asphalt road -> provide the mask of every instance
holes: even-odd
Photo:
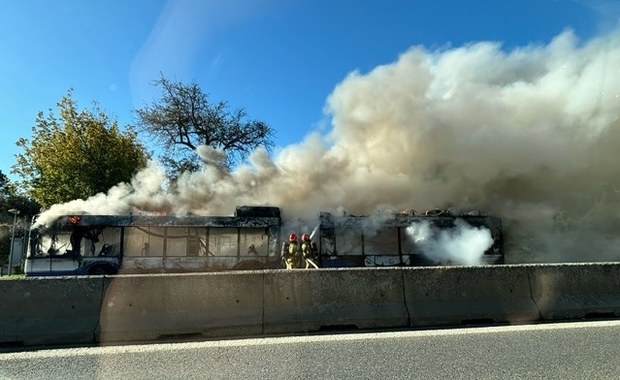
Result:
[[[301,336],[178,343],[77,348],[48,349],[0,354],[0,379],[296,379],[571,379],[620,379],[620,321],[594,322],[394,332]]]

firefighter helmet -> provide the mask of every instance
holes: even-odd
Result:
[[[305,233],[301,235],[303,236],[302,237],[301,240],[304,241],[309,241],[310,239],[310,238],[309,234]]]
[[[289,236],[289,241],[295,241],[296,243],[297,239],[297,235],[295,233],[291,233]]]

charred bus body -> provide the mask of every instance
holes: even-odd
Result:
[[[320,262],[322,267],[366,267],[389,266],[421,266],[445,264],[449,265],[458,264],[459,260],[450,259],[449,255],[445,255],[443,260],[431,260],[425,250],[424,245],[414,239],[408,229],[415,225],[428,225],[429,239],[440,239],[437,234],[454,231],[458,227],[485,232],[488,236],[488,248],[480,252],[475,264],[504,264],[502,223],[500,218],[482,214],[477,211],[462,213],[456,213],[446,210],[432,210],[420,215],[413,211],[409,211],[390,215],[357,216],[351,215],[337,216],[327,213],[320,213]],[[457,239],[457,236],[447,237]]]
[[[239,207],[235,216],[172,216],[150,215],[85,215],[61,217],[45,229],[33,229],[29,240],[29,251],[26,259],[25,272],[29,276],[48,275],[140,273],[213,271],[217,270],[274,268],[280,266],[280,258],[274,254],[278,243],[281,221],[278,207]]]
[[[281,241],[290,231],[283,231],[279,207],[237,207],[235,216],[172,216],[150,215],[84,215],[59,217],[51,226],[31,229],[25,272],[27,276],[135,273],[185,272],[282,268]],[[422,216],[397,214],[377,222],[371,216],[349,216],[335,217],[328,213],[321,213],[318,234],[312,238],[319,246],[319,264],[324,267],[352,267],[438,265],[425,258],[418,246],[405,236],[405,230],[412,222],[426,220],[439,228],[448,229],[453,227],[457,219],[464,220],[471,226],[488,228],[493,237],[493,244],[484,255],[485,263],[503,263],[501,220],[492,216],[446,214]],[[373,225],[373,231],[369,232],[369,225]]]

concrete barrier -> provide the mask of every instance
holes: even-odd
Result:
[[[620,316],[620,265],[611,263],[591,263],[584,264],[531,265],[528,269],[530,273],[532,289],[532,297],[540,311],[542,319],[547,320],[574,319],[602,316],[609,317]]]
[[[490,266],[486,267],[443,267],[411,268],[403,269],[405,299],[411,318],[411,326],[458,325],[472,323],[491,323],[496,322],[523,323],[539,319],[539,312],[531,297],[528,273],[528,268],[521,266]]]
[[[323,269],[319,270],[296,270],[292,271],[276,270],[265,274],[264,295],[264,333],[284,333],[314,331],[342,327],[375,328],[404,327],[408,325],[408,316],[404,301],[402,275],[398,269]]]
[[[240,335],[258,335],[262,333],[262,317],[263,303],[262,299],[263,279],[263,272],[248,271],[223,273],[138,275],[116,276],[105,279],[105,295],[101,309],[100,326],[98,336],[99,342],[150,340],[162,337],[185,337],[193,335],[206,337]]]
[[[282,270],[184,274],[126,275],[107,277],[83,277],[41,278],[0,281],[0,345],[77,344],[142,341],[163,338],[242,336],[319,331],[334,328],[384,328],[450,326],[472,323],[524,323],[542,320],[555,320],[602,316],[620,316],[620,264],[595,264],[513,265],[480,267],[374,268],[304,270],[286,271]]]
[[[41,278],[0,281],[0,344],[4,345],[83,344],[91,344],[95,342],[95,332],[97,327],[103,291],[103,281],[102,277],[83,278],[62,277],[58,278]]]

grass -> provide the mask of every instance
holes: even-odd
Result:
[[[13,274],[9,276],[10,275],[2,274],[4,275],[0,276],[0,280],[7,280],[20,279],[25,278],[25,275],[23,274]]]

